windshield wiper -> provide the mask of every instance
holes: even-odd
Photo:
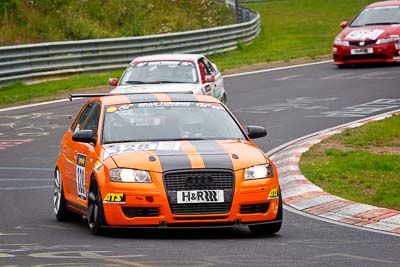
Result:
[[[139,81],[135,81],[131,80],[133,81],[125,81],[124,84],[145,84],[148,82]]]
[[[158,81],[154,81],[150,82],[147,83],[155,84],[159,84],[172,83],[188,83],[190,82],[175,81],[162,80]]]
[[[179,138],[169,138],[149,139],[143,139],[121,140],[109,141],[102,143],[105,144],[119,143],[138,142],[158,142],[177,141],[195,141],[214,140],[238,140],[236,141],[244,140],[246,140],[242,138],[226,137],[212,137],[200,138],[183,137]]]
[[[204,140],[211,140],[207,138],[192,138],[188,137],[186,138],[181,138],[173,139],[173,141],[189,141]]]
[[[204,140],[211,140],[213,139],[203,138],[161,138],[159,139],[141,139],[123,140],[107,141],[102,144],[106,144],[121,143],[138,142],[152,142],[171,141],[185,141]]]
[[[107,141],[102,144],[106,144],[121,143],[137,142],[147,142],[151,140],[137,140],[131,139],[133,140],[119,140]]]
[[[375,23],[367,23],[363,26],[367,26],[380,25],[389,25],[396,24],[400,24],[400,22],[377,22]]]

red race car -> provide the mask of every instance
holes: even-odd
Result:
[[[333,43],[333,55],[334,63],[339,67],[343,67],[350,64],[384,62],[400,62],[400,1],[385,1],[374,3],[369,5],[363,10],[349,23],[345,21],[340,24],[343,29],[341,33],[336,37]]]

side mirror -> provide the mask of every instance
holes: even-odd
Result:
[[[340,23],[340,27],[344,29],[345,28],[348,26],[348,21],[343,21]]]
[[[97,138],[93,137],[93,130],[79,130],[81,131],[74,132],[72,136],[72,140],[76,142],[88,143],[92,143],[94,144],[96,143],[96,139]]]
[[[261,126],[247,126],[247,133],[249,138],[254,139],[264,137],[267,135],[267,132],[265,128]]]
[[[215,82],[215,75],[206,75],[205,77],[205,81],[208,82]]]
[[[109,85],[113,86],[117,86],[119,81],[117,78],[109,78],[108,83]]]

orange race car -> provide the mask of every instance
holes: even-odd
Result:
[[[147,94],[111,95],[104,94],[95,96],[85,103],[73,122],[62,138],[55,170],[54,189],[54,211],[58,220],[63,221],[78,217],[87,216],[90,231],[95,234],[100,234],[105,227],[219,227],[239,225],[248,225],[253,234],[273,234],[280,230],[283,216],[281,195],[276,168],[268,158],[250,139],[267,136],[265,128],[258,126],[242,127],[229,110],[218,99],[208,96],[178,93],[149,93]]]

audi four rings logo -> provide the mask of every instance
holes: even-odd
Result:
[[[209,185],[214,183],[213,178],[211,175],[203,175],[201,176],[192,176],[187,178],[186,181],[187,185],[191,186],[198,185]]]

